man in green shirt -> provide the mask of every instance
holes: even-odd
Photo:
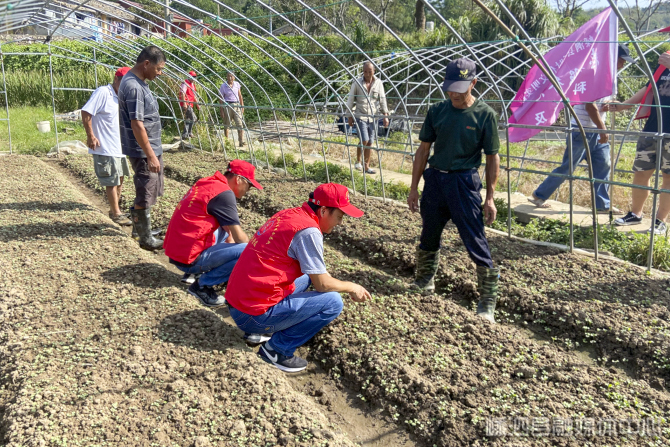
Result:
[[[478,288],[481,297],[477,307],[477,313],[494,323],[494,311],[497,297],[499,268],[494,267],[484,229],[484,219],[488,225],[495,220],[496,212],[493,198],[499,171],[499,142],[496,112],[471,94],[476,81],[476,63],[466,58],[461,58],[448,63],[442,90],[448,93],[449,99],[430,107],[419,136],[421,143],[415,155],[411,188],[407,203],[413,213],[419,210],[418,184],[422,174],[425,182],[420,207],[423,224],[420,242],[417,252],[417,268],[414,286],[424,291],[431,292],[435,290],[434,279],[439,263],[439,252],[442,232],[449,219],[453,221],[470,256],[477,266]],[[482,158],[482,150],[486,156],[486,199],[483,206],[480,191],[482,186],[478,171]],[[430,148],[434,142],[434,154],[429,160]]]

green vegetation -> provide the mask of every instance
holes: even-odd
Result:
[[[10,106],[27,106],[52,108],[51,83],[48,70],[6,70],[7,96]],[[94,90],[97,86],[107,84],[113,75],[110,70],[102,67],[98,69],[98,82],[96,86],[96,76],[93,70],[81,66],[75,69],[54,72],[54,88],[64,87]],[[90,96],[90,91],[55,90],[53,96],[57,112],[68,112],[81,108]],[[4,107],[4,97],[1,105]]]
[[[354,189],[360,194],[364,194],[367,189],[367,195],[383,197],[382,182],[368,175],[364,180],[362,173],[354,171],[352,184],[352,175],[349,169],[336,164],[320,162],[305,164],[304,169],[300,160],[291,152],[286,153],[283,161],[280,155],[268,150],[267,159],[271,167],[284,169],[284,161],[287,173],[298,178],[302,178],[306,175],[309,180],[322,183],[329,181],[342,184]],[[384,183],[386,197],[402,201],[406,200],[409,193],[409,187],[403,183],[391,183]],[[261,166],[265,166],[266,160],[266,152],[262,150],[255,150],[254,157]]]
[[[57,144],[54,131],[53,112],[50,108],[26,106],[9,108],[12,150],[17,153],[34,154],[44,154]],[[76,140],[86,141],[86,136],[83,127],[80,122],[64,122],[58,121],[59,141]],[[6,121],[1,121],[0,126],[0,145],[3,151],[9,150],[9,141]],[[36,124],[40,121],[50,121],[51,127],[51,133],[39,133]],[[0,118],[6,118],[6,113],[4,107],[0,111]]]
[[[599,249],[610,252],[616,257],[641,266],[646,266],[649,252],[649,235],[630,232],[622,232],[609,225],[598,225],[598,233]],[[533,219],[527,224],[520,224],[516,219],[512,210],[512,235],[534,240],[565,245],[569,245],[570,231],[568,222],[552,219]],[[655,237],[653,260],[654,267],[660,270],[670,271],[670,243],[667,237]],[[593,250],[593,227],[587,227],[573,226],[574,247]],[[508,211],[507,204],[504,200],[496,199],[495,201],[498,212],[497,219],[490,227],[498,230],[507,232],[507,223]]]

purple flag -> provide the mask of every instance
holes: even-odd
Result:
[[[618,54],[617,41],[617,18],[610,8],[606,9],[585,24],[559,44],[544,55],[545,60],[557,78],[565,95],[573,105],[585,102],[592,102],[616,93],[616,66]],[[564,105],[559,94],[537,65],[533,65],[510,106],[512,114],[508,122],[528,125],[549,126],[555,122]],[[539,133],[540,129],[517,128],[509,126],[509,142],[524,141]]]

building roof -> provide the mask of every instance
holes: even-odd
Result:
[[[97,16],[101,13],[106,14],[121,20],[132,21],[135,17],[129,13],[119,4],[114,2],[102,0],[91,0],[87,2],[84,0],[55,0],[51,3],[70,9],[76,9],[80,11],[93,14]]]

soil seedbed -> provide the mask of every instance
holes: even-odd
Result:
[[[260,446],[354,445],[342,435],[333,431],[318,404],[294,390],[286,377],[257,359],[256,355],[241,342],[238,331],[223,322],[218,315],[197,305],[185,292],[176,275],[168,271],[92,205],[59,172],[34,157],[13,156],[0,158],[0,264],[1,319],[0,324],[0,369],[2,373],[0,398],[3,408],[1,431],[3,446],[97,445],[206,447],[219,445]]]
[[[365,442],[365,445],[376,446],[385,441],[392,443],[386,445],[399,446],[413,445],[408,440],[404,428],[397,429],[394,421],[376,415],[382,408],[366,404],[359,408],[361,402],[354,398],[353,406],[348,405],[354,395],[349,389],[338,389],[334,386],[343,387],[339,382],[334,383],[323,374],[310,365],[305,377],[286,377],[293,388],[310,396],[321,405],[328,409],[329,421],[337,423],[336,427],[349,434],[349,438],[358,442]],[[89,157],[68,157],[67,166],[75,166],[77,177],[83,179],[85,185],[97,186],[97,181],[91,164],[81,160]],[[247,234],[251,234],[266,221],[265,216],[240,207],[241,224]],[[174,208],[177,204],[173,196],[160,198],[165,209]],[[230,324],[234,325],[225,309],[217,312]],[[98,187],[96,191],[100,196],[104,196],[102,189]],[[105,209],[107,205],[101,204],[101,209]]]
[[[529,339],[526,331],[505,325],[490,325],[470,311],[439,295],[427,297],[410,292],[403,281],[326,246],[327,260],[332,276],[357,282],[375,291],[373,301],[359,306],[345,299],[345,310],[335,322],[324,329],[309,346],[311,357],[323,363],[334,375],[357,386],[360,398],[382,405],[393,419],[404,425],[428,445],[446,446],[475,445],[488,440],[493,445],[509,445],[510,438],[486,438],[486,421],[490,418],[503,418],[511,424],[514,418],[534,420],[539,431],[561,420],[571,420],[577,425],[591,418],[598,421],[655,418],[665,421],[670,415],[670,395],[654,389],[645,382],[631,379],[616,369],[596,366],[577,353],[570,352],[552,343]],[[618,435],[617,439],[589,436],[578,439],[544,438],[536,431],[534,436],[519,439],[524,446],[546,445],[549,439],[559,445],[663,445],[670,441],[668,428],[658,439]],[[530,431],[518,430],[520,437]]]
[[[670,281],[665,277],[646,275],[640,270],[617,262],[602,260],[598,262],[550,248],[521,243],[496,234],[488,234],[494,260],[502,269],[498,320],[530,328],[539,335],[573,348],[595,351],[595,356],[604,364],[622,367],[638,378],[646,379],[659,389],[665,389],[670,379]],[[366,211],[366,215],[359,220],[348,219],[327,238],[349,256],[356,257],[373,266],[389,269],[410,280],[415,262],[414,253],[420,230],[420,217],[401,208],[352,195],[352,202]],[[477,299],[474,269],[454,227],[448,225],[444,233],[441,266],[438,276],[438,287],[454,300],[468,305]],[[243,207],[269,216],[282,209],[301,204],[317,184],[259,171],[265,190],[247,196],[240,203]],[[183,181],[193,181],[211,173],[222,161],[208,154],[192,152],[166,154],[166,172]]]
[[[441,296],[423,297],[407,292],[407,283],[390,272],[377,269],[348,254],[346,246],[334,239],[326,244],[327,261],[336,277],[353,280],[367,286],[376,296],[375,302],[360,306],[347,301],[342,316],[315,338],[309,347],[312,359],[326,366],[334,377],[340,377],[359,390],[362,398],[385,407],[390,416],[413,432],[428,445],[466,445],[486,440],[484,424],[487,417],[494,415],[502,417],[567,417],[580,420],[585,417],[621,419],[626,418],[666,417],[668,413],[667,395],[640,382],[618,375],[618,371],[594,366],[573,353],[567,353],[558,346],[530,340],[525,333],[510,327],[488,325],[468,311]],[[665,439],[621,439],[628,445],[666,443]],[[564,445],[605,445],[608,441],[589,440],[565,441]],[[523,445],[546,444],[545,440],[532,438]],[[305,196],[288,188],[289,197]],[[252,194],[250,198],[263,197],[267,189],[261,194]],[[378,231],[379,226],[373,225],[367,231]],[[283,209],[286,200],[278,199]],[[247,231],[249,223],[243,221]]]

